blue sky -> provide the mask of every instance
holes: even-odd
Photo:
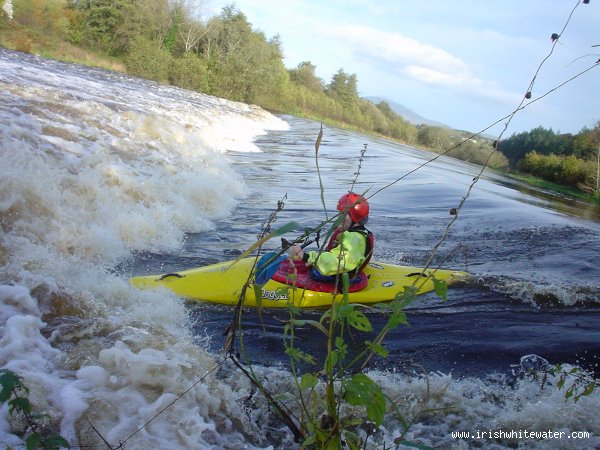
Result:
[[[423,116],[459,129],[480,131],[510,113],[519,105],[539,65],[552,49],[551,34],[560,32],[575,7],[570,22],[549,58],[536,77],[531,100],[535,99],[596,63],[600,57],[600,37],[600,0],[592,0],[587,4],[572,0],[429,0],[238,0],[234,1],[204,0],[208,15],[218,15],[224,5],[233,4],[245,14],[255,30],[262,30],[268,38],[279,35],[282,42],[286,67],[293,68],[303,61],[309,61],[317,67],[316,74],[327,83],[339,68],[357,75],[359,95],[384,97],[402,104]],[[512,120],[504,137],[540,126],[559,132],[577,133],[585,126],[591,128],[600,118],[600,65],[521,111]],[[497,135],[504,127],[504,121],[486,132]]]

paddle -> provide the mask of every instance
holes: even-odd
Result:
[[[281,263],[288,258],[287,254],[281,254],[281,252],[269,252],[261,257],[256,266],[255,280],[253,284],[262,286],[268,282],[278,269]],[[282,238],[282,249],[285,250],[293,244]],[[314,241],[310,240],[301,245],[303,249]]]

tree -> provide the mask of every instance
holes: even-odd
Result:
[[[440,127],[420,126],[418,129],[417,139],[419,144],[439,151],[443,149],[446,144],[450,139],[450,130]]]
[[[388,121],[386,117],[382,111],[374,104],[370,100],[360,99],[360,109],[365,118],[365,123],[363,125],[365,129],[373,130],[379,133],[383,134],[387,134],[389,126]]]
[[[160,82],[167,82],[169,77],[169,72],[171,65],[171,55],[166,51],[160,48],[159,44],[143,36],[139,36],[131,42],[129,52],[127,56],[126,63],[128,71],[132,75]]]
[[[163,44],[171,26],[171,21],[168,0],[70,0],[69,6],[81,12],[81,20],[73,34],[78,37],[79,41],[90,48],[103,51],[111,55],[118,56],[124,55],[128,52],[130,43],[135,39],[142,36],[159,43]]]
[[[192,52],[188,52],[178,58],[174,58],[171,66],[169,70],[169,82],[173,85],[183,88],[202,92],[206,92],[207,88],[207,68],[204,60],[200,58]]]
[[[323,81],[315,75],[316,66],[307,60],[298,64],[296,69],[289,70],[289,75],[292,82],[296,83],[316,92],[324,92]]]
[[[341,67],[332,77],[332,78],[326,89],[327,94],[339,101],[345,108],[351,108],[358,104],[359,97],[357,90],[357,78],[355,74],[348,75]]]
[[[187,53],[191,51],[198,52],[200,40],[208,32],[206,28],[199,19],[201,4],[187,0],[172,0],[171,25],[167,38],[172,40],[167,47],[172,54],[176,49],[176,44],[181,44],[181,53]],[[177,36],[177,42],[174,41]]]
[[[117,31],[124,21],[124,15],[123,10],[128,7],[124,0],[91,0],[87,1],[77,0],[71,0],[69,4],[72,8],[77,9],[81,11],[81,21],[77,24],[79,29],[76,34],[80,36],[81,42],[85,45],[93,49],[105,51],[110,54],[118,54],[117,44],[118,38]]]
[[[200,48],[206,60],[209,73],[209,92],[214,95],[248,103],[260,103],[264,106],[275,103],[275,99],[285,91],[286,83],[289,83],[289,77],[283,63],[280,41],[278,35],[268,41],[263,33],[253,31],[245,15],[231,6],[226,6],[220,16],[211,20],[208,24],[208,29],[200,44]]]

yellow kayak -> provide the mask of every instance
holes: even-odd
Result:
[[[230,305],[237,305],[243,287],[254,264],[255,258],[249,256],[232,265],[232,261],[166,274],[135,277],[128,280],[133,286],[143,289],[167,288],[180,296],[191,300]],[[453,270],[427,270],[424,276],[418,277],[423,272],[421,268],[372,262],[363,270],[368,280],[365,287],[348,295],[350,303],[372,304],[391,300],[406,287],[415,286],[419,295],[435,289],[432,276],[448,285],[464,279],[467,273]],[[296,287],[302,283],[299,276],[288,276],[286,283],[270,279],[261,289],[261,298],[260,303],[262,307],[286,307],[291,304],[300,308],[320,308],[330,306],[335,298],[340,301],[342,295]],[[251,284],[245,294],[243,305],[252,307],[257,306],[257,300]]]

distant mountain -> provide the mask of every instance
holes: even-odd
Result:
[[[366,99],[376,104],[384,100],[390,107],[393,111],[402,117],[407,121],[415,125],[425,124],[425,125],[442,127],[447,128],[453,128],[445,124],[428,119],[418,114],[404,106],[398,103],[382,97],[373,96],[371,97],[363,97]]]

